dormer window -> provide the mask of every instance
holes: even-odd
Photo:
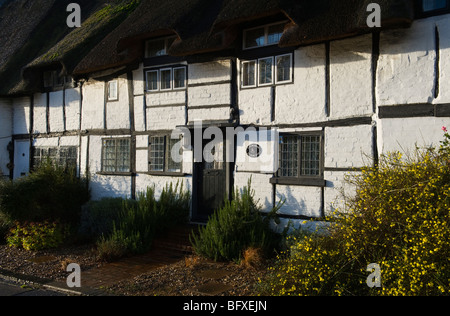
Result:
[[[279,22],[274,24],[270,24],[263,26],[244,30],[243,39],[243,48],[248,49],[261,47],[278,44],[283,33],[285,22]]]
[[[422,3],[422,9],[424,13],[429,12],[437,10],[441,10],[447,8],[448,2],[448,0],[423,0]]]
[[[43,74],[43,84],[44,88],[54,88],[61,87],[66,83],[70,83],[72,79],[68,76],[61,76],[59,75],[59,71],[55,70],[51,70],[53,71],[45,71]]]
[[[422,17],[426,17],[443,14],[446,14],[450,12],[450,0],[416,0],[416,12],[419,18]]]
[[[175,40],[177,38],[174,36],[169,36],[171,37],[166,37],[153,40],[150,40],[146,41],[145,46],[145,58],[149,58],[163,56],[168,55],[168,50]]]

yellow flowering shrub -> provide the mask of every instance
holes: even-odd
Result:
[[[437,149],[416,150],[415,157],[405,157],[399,153],[393,153],[380,157],[378,166],[374,168],[366,168],[359,174],[349,179],[356,189],[356,196],[350,198],[345,210],[341,210],[329,218],[331,225],[329,235],[311,235],[291,240],[293,245],[288,252],[279,256],[277,263],[270,270],[269,277],[261,283],[262,294],[271,295],[450,295],[450,149],[448,132],[444,129],[445,139]],[[380,266],[381,287],[369,287],[367,282],[371,272],[366,269],[371,262]]]

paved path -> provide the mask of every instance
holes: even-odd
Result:
[[[10,280],[0,277],[0,296],[65,296],[69,295],[62,292],[47,289],[32,285],[25,284]]]

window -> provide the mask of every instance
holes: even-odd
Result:
[[[173,69],[173,88],[176,89],[181,89],[185,88],[186,74],[186,68],[184,67],[178,67]]]
[[[450,13],[450,0],[416,0],[416,11],[419,18],[422,17],[427,17],[435,15]]]
[[[278,44],[282,35],[284,30],[284,26],[286,22],[279,23],[271,24],[265,26],[244,30],[244,34],[243,38],[244,38],[243,48],[248,49]]]
[[[147,71],[147,90],[150,91],[158,91],[159,89],[159,72],[158,70],[155,70],[151,71]]]
[[[107,87],[107,97],[108,101],[114,101],[118,100],[118,82],[119,81],[116,80],[108,82]]]
[[[165,91],[186,89],[186,66],[181,67],[174,67],[170,68],[154,69],[146,71],[146,90],[150,92]]]
[[[278,56],[261,58],[257,60],[245,61],[241,62],[241,87],[246,88],[275,84],[283,84],[292,82],[292,53]]]
[[[43,87],[45,88],[49,88],[62,87],[64,84],[72,82],[72,78],[69,76],[61,76],[57,70],[53,70],[51,71],[45,71],[43,74]]]
[[[130,172],[130,139],[118,138],[110,138],[108,139],[102,139],[102,172]]]
[[[447,8],[448,0],[422,0],[422,8],[423,12],[427,12],[439,10]]]
[[[255,87],[256,85],[256,61],[245,61],[247,62],[242,62],[242,86],[247,87]]]
[[[172,86],[171,84],[172,82],[172,70],[171,68],[169,69],[162,69],[160,70],[161,82],[161,90],[170,90]]]
[[[279,166],[278,177],[290,177],[294,178],[305,177],[321,177],[322,175],[321,161],[322,157],[322,144],[322,136],[318,134],[304,134],[300,135],[296,134],[286,134],[280,135],[279,158]]]
[[[274,58],[271,57],[267,58],[259,59],[258,63],[259,65],[259,82],[258,80],[259,85],[271,84],[273,80],[272,72],[273,68],[273,59]]]
[[[161,56],[164,56],[168,54],[168,50],[175,40],[177,38],[174,36],[170,36],[172,37],[167,37],[154,40],[150,40],[146,41],[145,48],[145,58],[149,58]]]
[[[173,139],[168,135],[159,135],[150,137],[149,152],[149,170],[159,172],[181,172],[182,151],[181,144],[179,139]]]
[[[33,169],[37,169],[40,165],[48,160],[53,164],[62,167],[76,168],[77,162],[77,147],[72,146],[68,147],[33,147]]]
[[[292,80],[291,72],[292,66],[292,59],[291,54],[286,54],[288,55],[284,55],[278,56],[276,58],[276,83],[291,82]]]

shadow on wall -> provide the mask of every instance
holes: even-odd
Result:
[[[304,199],[294,196],[292,189],[289,185],[284,188],[284,193],[276,192],[277,200],[283,200],[286,202],[281,209],[281,213],[288,215],[299,215],[311,217],[317,217],[320,213],[320,209],[313,211],[308,208]]]

